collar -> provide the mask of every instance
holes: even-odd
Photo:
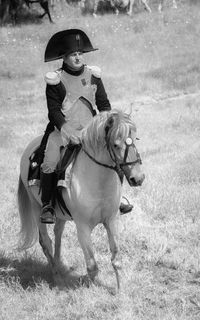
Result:
[[[69,68],[66,63],[63,62],[62,69],[69,74],[74,76],[78,76],[81,75],[84,71],[85,65],[84,65],[78,70],[74,71]]]

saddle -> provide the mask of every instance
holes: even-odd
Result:
[[[31,155],[29,158],[30,163],[29,167],[28,176],[28,184],[29,186],[40,185],[41,172],[40,171],[41,164],[43,163],[45,148],[46,150],[46,146],[50,133],[54,131],[54,126],[53,126],[50,121],[47,126],[40,144],[36,149]]]
[[[61,179],[65,179],[65,171],[70,164],[75,161],[78,154],[81,149],[81,144],[73,145],[75,144],[70,144],[65,147],[61,147],[61,152],[60,159],[58,163],[55,171],[56,175],[55,184],[55,195],[53,201],[54,205],[57,202],[63,214],[67,213],[71,218],[71,214],[64,202],[62,195],[62,191],[61,188],[57,187],[57,182]],[[40,187],[40,182],[42,178],[41,170],[40,169],[43,162],[46,146],[50,133],[54,130],[54,126],[49,122],[45,131],[44,135],[40,144],[32,154],[29,158],[30,164],[29,163],[28,180],[28,185],[33,186],[35,185]],[[40,194],[40,189],[39,192]]]

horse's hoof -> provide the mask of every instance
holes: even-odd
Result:
[[[63,279],[60,274],[57,274],[53,276],[53,281],[55,286],[58,287],[59,290],[63,290],[65,286],[65,284],[63,280]]]
[[[88,289],[91,285],[92,281],[89,277],[88,275],[83,275],[85,276],[80,276],[79,278],[79,282],[81,286],[86,286]]]

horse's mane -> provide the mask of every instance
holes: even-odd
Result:
[[[106,111],[102,112],[95,116],[85,129],[83,130],[82,135],[82,142],[84,146],[91,149],[95,152],[97,152],[104,148],[106,144],[105,140],[106,130],[109,132],[109,139],[110,143],[114,143],[115,139],[125,139],[129,134],[130,130],[136,131],[136,125],[131,119],[130,115],[119,110],[114,109],[110,111]]]

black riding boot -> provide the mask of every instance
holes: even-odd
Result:
[[[41,188],[42,194],[41,198],[42,204],[42,209],[40,217],[40,220],[42,223],[51,224],[55,223],[56,220],[55,213],[54,209],[51,203],[54,187],[55,174],[54,172],[52,173],[42,173]]]
[[[129,203],[126,204],[122,202],[121,201],[120,206],[119,210],[120,208],[120,213],[121,215],[131,212],[133,208],[133,205]]]
[[[120,214],[121,215],[123,215],[132,211],[133,207],[132,203],[131,205],[130,203],[126,197],[123,197],[125,200],[126,198],[127,204],[126,204],[123,202],[120,203],[120,208],[119,206]],[[122,174],[120,181],[121,179],[121,183],[123,183],[124,178],[124,174]]]
[[[120,208],[119,206],[120,214],[123,215],[132,211],[133,207],[132,203],[131,205],[130,203],[126,197],[122,197],[125,199],[126,199],[127,203],[126,204],[123,202],[120,203]],[[122,183],[123,181],[124,175],[122,178]]]
[[[80,145],[77,145],[70,143],[68,146],[62,159],[60,163],[59,161],[58,168],[58,170],[64,167],[65,167],[65,170],[60,172],[58,178],[58,182],[57,186],[62,188],[62,187],[66,188],[67,186],[65,179],[65,172],[66,170],[72,162],[75,156],[75,153],[79,151],[80,149]]]

